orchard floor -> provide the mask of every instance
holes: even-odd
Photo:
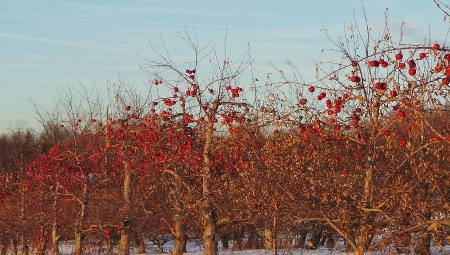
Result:
[[[278,250],[278,255],[329,255],[327,254],[339,255],[354,254],[341,251],[340,250],[339,244],[337,244],[335,249],[331,249],[333,250],[323,248],[315,250],[295,249],[282,249]],[[271,255],[273,251],[264,249],[256,250],[252,250],[234,251],[230,249],[225,250],[219,249],[219,255]],[[164,253],[161,253],[158,249],[156,245],[147,244],[146,248],[147,254],[168,254],[171,249],[171,243],[164,244]],[[73,245],[69,242],[60,242],[60,249],[61,255],[68,255],[72,254],[73,250]],[[203,254],[200,246],[193,243],[189,243],[186,255],[199,255]],[[432,254],[439,255],[450,255],[450,245],[442,247],[432,247]],[[372,255],[370,254],[376,255],[377,254],[384,255],[397,254],[394,249],[393,251],[386,250],[385,251],[369,252],[365,254]],[[94,255],[104,255],[106,253],[98,252],[96,247],[92,247],[86,250],[85,254]],[[130,252],[132,254],[137,254],[137,249],[136,251],[133,247]],[[117,251],[114,252],[117,254]]]

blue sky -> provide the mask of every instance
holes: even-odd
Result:
[[[71,85],[77,87],[82,83],[87,87],[95,86],[106,89],[106,80],[117,80],[119,74],[138,86],[147,86],[147,74],[138,68],[146,63],[138,55],[151,59],[157,58],[149,44],[149,40],[156,45],[163,39],[173,58],[182,63],[193,55],[186,46],[175,34],[187,28],[194,29],[201,45],[205,45],[210,41],[219,51],[223,49],[225,32],[228,26],[227,48],[236,56],[243,52],[249,42],[252,55],[255,59],[256,76],[264,77],[266,72],[273,72],[269,64],[284,68],[286,59],[291,60],[300,70],[307,80],[313,80],[314,60],[330,60],[331,56],[321,52],[322,48],[329,48],[333,46],[320,29],[326,27],[334,39],[344,35],[344,25],[354,21],[354,13],[358,23],[364,24],[360,0],[301,1],[230,0],[226,1],[188,1],[178,0],[154,1],[148,0],[110,1],[68,1],[44,0],[38,1],[0,0],[0,133],[20,125],[38,128],[33,103],[46,108],[53,108],[58,86]],[[443,15],[431,0],[366,1],[364,3],[371,28],[377,33],[384,27],[384,10],[389,7],[389,24],[394,38],[402,21],[405,21],[404,42],[421,43],[429,34],[429,25],[432,39],[443,42],[449,25],[443,21]]]

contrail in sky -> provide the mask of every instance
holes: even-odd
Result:
[[[91,44],[60,40],[56,40],[47,38],[30,36],[14,34],[4,33],[0,33],[0,38],[6,38],[20,40],[30,41],[40,43],[50,44],[54,44],[63,46],[86,49],[96,51],[111,52],[116,53],[121,52],[129,54],[129,52],[133,54],[137,52],[130,49],[104,46]]]
[[[175,26],[198,27],[220,28],[224,28],[249,29],[254,29],[275,30],[296,31],[300,32],[301,31],[305,32],[307,30],[293,27],[294,28],[276,27],[272,27],[250,26],[236,26],[205,24],[190,24],[182,23],[160,22],[137,21],[117,20],[93,19],[77,19],[67,18],[45,17],[38,17],[20,16],[4,15],[0,15],[0,17],[20,18],[35,19],[43,19],[64,20],[71,21],[94,22],[103,22],[112,23],[135,24],[139,24],[158,25]],[[316,30],[313,31],[317,32]]]

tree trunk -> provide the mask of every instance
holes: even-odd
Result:
[[[83,239],[81,230],[79,229],[79,225],[77,228],[75,228],[74,238],[75,240],[74,255],[81,255],[83,254],[82,247],[82,243]]]
[[[354,250],[353,255],[364,255],[365,251],[364,246],[362,245],[358,245],[356,250]]]
[[[234,251],[238,251],[242,250],[242,246],[244,234],[244,230],[243,226],[240,226],[238,231],[236,231],[233,235],[233,247],[232,247]]]
[[[326,240],[325,244],[327,249],[333,249],[335,244],[334,238],[332,237],[332,233],[330,232],[328,232],[326,236]]]
[[[364,254],[367,241],[367,236],[368,232],[366,227],[362,227],[360,230],[360,234],[357,243],[357,247],[355,251],[354,250],[354,255],[362,255]]]
[[[123,194],[125,205],[124,203],[125,218],[123,221],[122,226],[119,247],[119,255],[129,255],[130,253],[129,249],[130,245],[130,233],[131,229],[130,228],[129,213],[132,201],[131,168],[130,170],[128,162],[124,161],[124,173],[123,190]]]
[[[174,255],[182,255],[186,250],[187,237],[184,226],[184,205],[182,201],[182,180],[180,176],[173,172],[175,178],[174,185],[170,192],[170,196],[173,204],[174,214],[173,218],[174,222],[173,229],[171,229],[172,234],[175,239],[174,247],[172,253]]]
[[[361,220],[358,225],[359,227],[359,235],[355,250],[354,251],[354,255],[363,255],[367,246],[369,245],[369,238],[371,241],[371,232],[369,227],[372,222],[373,215],[370,214],[370,212],[365,212]],[[373,198],[372,190],[374,166],[373,167],[372,161],[370,165],[365,171],[364,186],[364,195],[362,203],[362,207],[371,207]],[[374,123],[378,124],[378,111],[379,111],[378,107],[375,107],[374,114],[375,119]]]
[[[108,238],[106,242],[107,249],[106,254],[108,255],[112,255],[114,254],[113,250],[114,246],[114,242],[112,238]]]
[[[21,197],[20,204],[21,202],[20,209],[20,214],[19,219],[20,217],[20,222],[22,229],[25,225],[25,216],[26,212],[25,205],[25,193],[24,188],[21,188]],[[29,255],[29,247],[27,243],[25,235],[24,230],[21,230],[20,237],[20,243],[21,251],[21,255]],[[24,187],[24,185],[21,186]]]
[[[431,246],[432,234],[429,233],[425,231],[425,232],[420,234],[418,242],[414,250],[414,254],[417,255],[427,255],[431,254],[430,247],[431,249]]]
[[[372,214],[367,214],[362,221],[361,226],[359,230],[359,234],[356,245],[357,247],[354,254],[364,254],[365,250],[370,246],[370,242],[372,241],[373,233],[371,225],[372,220],[373,216]]]
[[[164,245],[163,247],[164,243],[163,242],[159,242],[161,243],[158,243],[158,247],[160,252],[163,253],[164,253]]]
[[[39,245],[38,244],[38,248],[37,255],[46,255],[47,243],[47,239],[43,236],[41,241]]]
[[[428,231],[426,228],[419,236],[419,239],[417,244],[414,250],[414,254],[417,255],[427,255],[431,253],[430,248],[431,248],[431,244],[432,236]],[[427,211],[424,215],[427,220],[431,220],[432,213],[429,211]]]
[[[233,244],[232,249],[235,251],[241,251],[242,249],[242,238],[233,238]]]
[[[206,201],[203,206],[203,210],[202,215],[204,226],[203,225],[204,231],[203,235],[204,247],[204,254],[207,255],[217,255],[218,251],[218,247],[216,238],[217,232],[217,228],[216,224],[217,218],[216,212],[213,208],[212,204],[208,201]]]
[[[10,240],[10,246],[9,244],[10,251],[10,255],[17,255],[17,243],[15,239],[11,237]]]
[[[304,230],[301,230],[298,234],[296,240],[296,242],[295,247],[298,248],[304,248],[306,241],[308,231]]]
[[[272,252],[273,255],[277,255],[278,254],[277,251],[278,247],[277,246],[276,234],[275,236],[274,234],[272,242],[273,243]]]
[[[309,250],[313,250],[318,248],[320,244],[320,239],[321,241],[322,235],[323,225],[318,225],[314,224],[311,229],[311,235],[306,247]]]
[[[174,248],[172,254],[175,255],[181,255],[186,251],[185,249],[187,240],[187,236],[185,232],[181,217],[179,214],[175,213],[174,231],[175,241]]]
[[[130,254],[129,249],[130,251],[130,222],[126,220],[124,220],[122,224],[119,246],[119,255],[128,255]]]
[[[247,227],[248,231],[248,236],[247,240],[246,249],[250,249],[252,250],[256,249],[257,245],[257,239],[258,237],[256,228],[252,225],[248,225]]]
[[[264,233],[264,249],[272,249],[273,247],[273,233],[271,229],[267,228],[265,228]]]
[[[83,255],[82,247],[83,237],[83,233],[84,223],[86,219],[87,215],[88,194],[89,188],[89,181],[87,181],[83,186],[81,206],[80,211],[78,215],[78,220],[74,235],[75,241],[74,255]]]
[[[243,245],[244,231],[244,227],[240,225],[238,231],[233,234],[233,250],[235,251],[239,251],[243,249]]]
[[[222,249],[229,249],[229,236],[227,234],[223,234],[222,237]]]
[[[145,244],[143,236],[141,235],[141,231],[137,231],[136,235],[135,236],[135,240],[138,251],[138,254],[141,254],[146,253]]]
[[[26,239],[24,235],[22,234],[20,241],[21,243],[20,242],[21,250],[21,255],[29,255],[29,247],[27,243],[26,244]]]
[[[0,255],[7,255],[7,250],[6,252],[7,247],[6,249],[7,245],[3,243],[1,244],[0,245]]]
[[[202,210],[203,228],[204,255],[218,255],[217,226],[217,212],[212,202],[212,192],[211,187],[212,183],[211,164],[212,166],[211,157],[211,153],[213,145],[212,143],[213,141],[214,124],[213,120],[220,102],[216,101],[213,104],[206,126],[205,137],[205,142],[203,150],[202,187]]]
[[[53,209],[52,207],[53,214],[52,231],[51,235],[53,248],[52,250],[52,254],[55,255],[59,255],[59,240],[60,236],[58,234],[57,218],[59,202],[58,200],[59,198],[59,186],[60,188],[59,182],[57,182],[55,188],[54,196],[53,201]]]
[[[277,204],[275,199],[274,198],[275,211],[274,209],[273,224],[272,241],[272,247],[273,255],[277,255],[278,254],[277,251],[278,247],[277,246],[276,234],[277,224],[277,215],[276,213],[278,210]]]
[[[59,249],[59,242],[60,236],[58,234],[58,230],[56,220],[53,222],[52,229],[52,240],[53,250],[52,254],[54,255],[58,255],[60,254]]]

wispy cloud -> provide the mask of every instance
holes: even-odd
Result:
[[[134,54],[137,52],[130,49],[115,47],[111,47],[99,45],[83,43],[70,41],[58,40],[46,38],[23,35],[4,33],[0,33],[0,38],[5,38],[17,40],[29,41],[38,43],[58,45],[68,47],[85,49],[95,51],[114,53]]]
[[[116,23],[119,24],[152,25],[167,26],[190,27],[222,28],[229,28],[240,29],[253,30],[257,29],[266,30],[278,30],[283,31],[302,32],[315,31],[315,30],[296,27],[286,27],[264,26],[247,26],[225,25],[227,24],[222,25],[201,23],[188,23],[166,22],[138,21],[124,20],[95,19],[85,19],[69,18],[47,17],[19,16],[18,15],[0,15],[0,17],[8,18],[31,19],[45,19],[69,21],[92,22]]]

